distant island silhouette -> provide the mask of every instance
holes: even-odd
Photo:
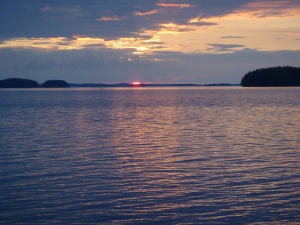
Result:
[[[280,67],[264,68],[256,70],[250,72],[245,75],[244,76],[241,81],[241,86],[246,87],[277,87],[300,86],[300,68],[294,67],[284,66],[286,67]]]
[[[15,78],[8,78],[10,79],[0,80],[0,88],[38,88],[39,86],[38,82],[31,80],[27,79]]]
[[[156,84],[146,83],[142,83],[138,85],[134,85],[131,83],[116,83],[112,84],[94,83],[85,83],[79,84],[69,83],[69,87],[111,87],[188,87],[207,86],[240,86],[240,84],[219,83],[211,84],[183,84],[185,83],[179,84]]]
[[[180,84],[159,84],[143,83],[138,84],[140,85],[135,85],[131,83],[116,83],[112,84],[96,83],[83,83],[79,84],[67,83],[66,81],[62,80],[49,80],[45,82],[40,84],[36,81],[27,79],[17,78],[9,78],[4,80],[0,80],[0,88],[52,88],[85,87],[90,87],[94,88],[99,87],[185,87],[208,86],[239,86],[239,84],[220,83],[206,84]]]
[[[17,78],[8,78],[10,79],[0,80],[0,88],[40,88],[38,87],[46,88],[65,88],[69,87],[69,85],[66,81],[60,80],[49,80],[41,84],[40,84],[36,81],[27,79]]]
[[[62,80],[49,80],[45,82],[40,85],[40,87],[47,88],[65,88],[69,87],[69,85],[66,81]]]
[[[0,80],[0,88],[57,88],[80,87],[177,87],[184,86],[182,87],[193,86],[233,86],[254,87],[277,87],[300,86],[300,68],[287,66],[282,67],[278,66],[280,67],[264,68],[258,69],[247,73],[243,77],[240,84],[220,83],[206,84],[202,85],[200,84],[159,84],[139,83],[138,85],[131,83],[117,83],[113,84],[93,83],[88,83],[76,84],[68,83],[63,80],[48,80],[40,85],[37,81],[27,79],[17,78],[11,78],[3,80]]]

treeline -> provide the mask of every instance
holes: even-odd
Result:
[[[235,86],[229,83],[213,83],[211,84],[206,84],[203,86]]]
[[[0,80],[0,88],[40,88],[38,87],[47,88],[65,88],[69,87],[69,85],[66,81],[60,80],[49,80],[41,84],[40,84],[36,81],[27,79],[15,78],[8,78],[10,79]]]
[[[286,67],[280,67],[264,68],[253,71],[250,72],[245,75],[244,76],[241,81],[241,85],[245,87],[263,87],[290,86],[300,86],[300,68],[294,67],[284,66]]]

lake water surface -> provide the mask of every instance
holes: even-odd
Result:
[[[202,224],[300,224],[300,88],[268,88],[214,87],[210,88],[198,87],[196,88],[158,88],[80,89],[22,89],[0,90],[0,224]]]

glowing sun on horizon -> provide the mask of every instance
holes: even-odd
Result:
[[[137,81],[136,81],[131,84],[135,85],[140,85],[141,83]]]

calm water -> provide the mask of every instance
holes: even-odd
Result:
[[[24,90],[0,90],[0,224],[6,224],[198,224],[275,224],[300,223],[300,88],[207,88],[110,89]]]

